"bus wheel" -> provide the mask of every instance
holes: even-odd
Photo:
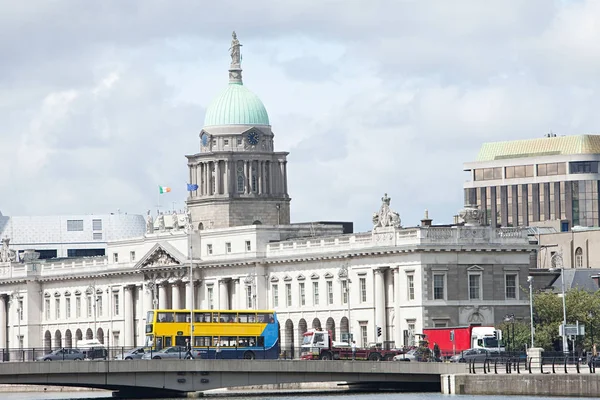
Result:
[[[381,361],[381,355],[378,353],[371,353],[373,354],[369,355],[369,360],[372,361]]]
[[[332,355],[330,353],[326,352],[324,352],[321,356],[320,360],[332,360]]]
[[[249,359],[251,360],[255,359],[255,355],[254,353],[250,351],[246,351],[243,356],[244,359]]]

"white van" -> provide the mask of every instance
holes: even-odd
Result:
[[[77,341],[76,347],[84,354],[84,359],[89,360],[106,360],[108,356],[108,352],[105,346],[96,339],[90,340],[83,340]]]

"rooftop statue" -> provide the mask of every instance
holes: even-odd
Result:
[[[242,46],[237,38],[235,31],[233,31],[232,36],[232,40],[230,49],[230,53],[232,60],[231,65],[234,66],[239,66],[241,62],[241,54],[240,47]]]
[[[147,214],[146,223],[147,233],[149,233],[149,234],[154,232],[154,224],[150,209],[149,211],[148,209]]]
[[[9,248],[10,238],[6,237],[1,240],[2,242],[2,246],[0,250],[0,262],[12,262],[16,261],[16,253],[14,250],[10,250]]]
[[[165,229],[164,213],[160,212],[157,218],[158,222],[158,227],[160,231],[164,231]]]
[[[374,229],[382,227],[391,227],[400,228],[401,222],[399,214],[391,209],[389,205],[392,199],[385,193],[381,200],[382,200],[382,204],[378,212],[373,214],[373,219]]]
[[[180,230],[179,217],[176,211],[174,210],[172,214],[172,229],[175,230]]]

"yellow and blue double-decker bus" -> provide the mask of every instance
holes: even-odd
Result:
[[[187,339],[193,338],[192,342],[194,355],[203,358],[246,359],[278,359],[280,351],[280,338],[279,325],[276,313],[271,310],[193,310],[179,310],[157,309],[147,312],[146,337],[145,347],[154,350],[158,350],[172,346],[185,346]],[[189,334],[193,324],[193,335]]]

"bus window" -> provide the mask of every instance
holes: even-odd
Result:
[[[258,322],[265,323],[273,323],[274,321],[274,319],[273,314],[267,313],[263,314],[259,314],[258,317]]]
[[[153,341],[153,336],[151,335],[147,335],[146,338],[145,347],[149,347],[152,348],[154,344]]]
[[[195,322],[201,322],[199,323],[206,322],[211,322],[211,314],[209,311],[208,313],[204,312],[197,312],[199,313],[194,313],[194,316]]]
[[[264,347],[265,343],[264,342],[264,336],[260,336],[258,337],[257,346],[260,347]]]
[[[232,347],[236,347],[237,345],[237,337],[223,337],[223,335],[220,339],[221,341],[221,345],[223,346]]]
[[[190,314],[186,312],[176,312],[175,315],[175,322],[190,322]]]
[[[171,347],[173,345],[172,342],[172,337],[164,337],[164,346],[167,347]]]
[[[248,315],[250,314],[244,313],[239,313],[238,316],[238,322],[245,323],[249,322],[248,321]]]
[[[235,322],[236,318],[236,313],[220,313],[220,318],[221,322]]]
[[[154,311],[149,311],[148,313],[147,311],[146,323],[149,324],[153,322],[154,322]]]
[[[189,336],[176,336],[175,341],[175,346],[185,346],[186,344],[186,339],[189,339]]]
[[[213,346],[216,346],[219,342],[219,337],[215,336],[214,338],[213,336]]]
[[[157,318],[157,322],[173,322],[173,313],[171,312],[158,312]]]
[[[151,324],[146,324],[145,329],[145,333],[152,333],[153,331],[153,324],[149,323]]]
[[[212,342],[212,338],[209,336],[195,336],[194,339],[194,346],[199,347],[206,347],[210,346]]]
[[[156,349],[159,350],[163,348],[163,338],[159,336],[157,336],[156,339]]]

